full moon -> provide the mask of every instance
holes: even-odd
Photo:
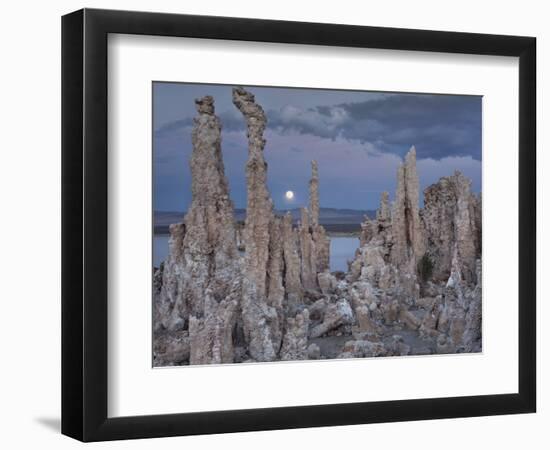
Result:
[[[285,194],[286,199],[291,200],[294,198],[294,194],[293,191],[287,191]]]

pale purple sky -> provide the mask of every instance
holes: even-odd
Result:
[[[360,209],[377,209],[381,192],[388,190],[393,199],[397,167],[410,146],[415,145],[417,152],[417,166],[422,189],[457,170],[472,179],[472,190],[479,192],[481,187],[481,97],[471,96],[415,94],[253,87],[246,87],[262,106],[268,117],[265,156],[268,166],[268,185],[277,210],[306,206],[311,159],[318,160],[320,181],[320,202],[322,207]],[[226,173],[235,207],[246,207],[246,189],[245,166],[247,155],[247,144],[244,120],[231,101],[232,86],[155,82],[153,86],[153,115],[154,209],[161,211],[185,211],[191,201],[189,161],[192,150],[191,140],[192,120],[196,113],[193,99],[210,94],[215,98],[216,113],[222,121],[222,149]],[[289,189],[296,194],[291,202],[283,195]]]

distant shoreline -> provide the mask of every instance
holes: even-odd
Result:
[[[352,237],[359,236],[361,231],[361,224],[326,224],[320,223],[324,227],[326,231],[328,236],[335,237]],[[169,235],[169,225],[156,225],[154,228],[154,236],[165,236]]]
[[[329,237],[354,237],[359,238],[360,234],[360,225],[354,226],[353,227],[348,224],[342,224],[343,226],[341,228],[333,224],[323,225],[325,228]],[[157,237],[168,236],[170,235],[168,226],[158,226],[154,228],[154,236]]]
[[[338,231],[334,232],[327,232],[328,237],[340,237],[359,238],[360,236],[360,231],[344,232],[346,231]]]

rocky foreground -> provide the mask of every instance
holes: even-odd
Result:
[[[365,218],[358,249],[347,273],[329,273],[330,239],[319,222],[319,177],[317,163],[312,161],[309,208],[302,208],[300,224],[294,228],[291,216],[277,217],[267,185],[267,164],[263,156],[266,115],[252,94],[237,87],[233,92],[233,103],[242,114],[247,126],[248,143],[246,220],[242,231],[236,226],[221,150],[221,123],[215,112],[213,98],[209,96],[196,100],[197,116],[194,120],[192,157],[190,162],[192,177],[192,203],[182,223],[170,226],[170,250],[168,258],[153,274],[154,297],[153,320],[154,329],[153,362],[155,366],[206,364],[471,352],[481,352],[481,199],[470,192],[470,181],[458,172],[424,189],[424,209],[419,209],[419,183],[416,171],[416,151],[412,147],[398,171],[395,201],[390,206],[388,193],[383,193],[376,219]]]

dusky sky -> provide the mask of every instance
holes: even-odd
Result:
[[[321,207],[360,209],[377,209],[382,191],[388,191],[393,199],[396,182],[396,171],[404,155],[412,145],[416,146],[418,171],[421,189],[458,170],[471,179],[473,192],[481,191],[482,115],[482,97],[433,94],[414,94],[243,86],[253,93],[267,115],[265,158],[268,164],[268,186],[276,208],[283,210],[307,205],[311,159],[317,160],[319,167]],[[245,167],[247,156],[247,142],[244,119],[231,101],[231,86],[160,82],[153,82],[153,155],[154,209],[158,211],[186,211],[191,201],[189,158],[192,152],[191,134],[195,109],[194,99],[207,95],[214,96],[216,112],[222,123],[222,149],[226,176],[229,182],[232,199],[236,208],[246,208],[246,186]],[[291,201],[284,196],[288,189],[296,194]]]

